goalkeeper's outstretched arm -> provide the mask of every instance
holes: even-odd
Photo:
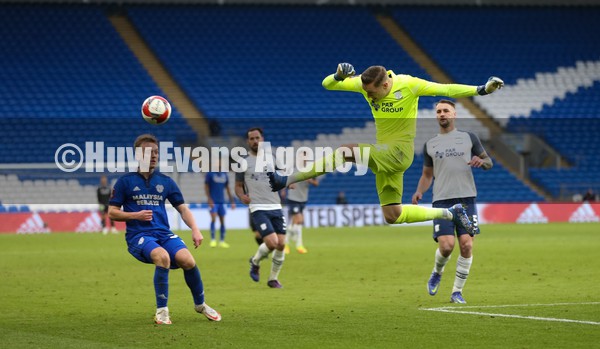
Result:
[[[330,90],[352,91],[359,92],[361,87],[360,79],[353,79],[355,72],[354,68],[351,64],[347,63],[339,63],[337,69],[335,73],[328,76],[322,81],[322,85],[325,89]]]
[[[502,88],[504,84],[502,80],[496,77],[490,77],[486,84],[478,86],[459,84],[443,84],[437,83],[414,77],[410,77],[410,82],[411,88],[414,94],[418,96],[443,96],[455,98],[459,98],[490,94],[497,90]]]

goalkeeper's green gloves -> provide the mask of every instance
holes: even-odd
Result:
[[[497,90],[497,89],[501,89],[504,85],[504,82],[500,78],[492,76],[488,80],[485,85],[478,86],[477,91],[479,95],[486,95],[491,93]]]
[[[339,63],[337,67],[337,71],[334,75],[334,79],[337,81],[342,81],[351,76],[355,75],[355,70],[353,66],[349,63]]]

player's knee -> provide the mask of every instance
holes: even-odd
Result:
[[[185,270],[188,270],[194,267],[196,264],[195,260],[191,253],[188,249],[184,248],[178,251],[175,255],[175,261],[179,267]]]
[[[440,245],[439,249],[442,256],[447,257],[451,255],[453,248],[450,246],[444,246]]]
[[[395,212],[384,212],[384,218],[387,224],[395,224],[400,215]]]
[[[342,148],[346,148],[351,149],[358,147],[358,144],[354,143],[350,143],[352,144],[342,144],[338,149]]]
[[[266,245],[269,249],[269,250],[273,250],[278,248],[278,241],[274,241],[273,239],[264,239],[263,237],[263,240]]]
[[[354,152],[354,148],[358,148],[358,144],[342,144],[338,149],[337,147],[337,151],[342,153],[344,156],[345,160],[350,161],[355,161]]]
[[[166,250],[156,248],[158,249],[153,250],[151,254],[151,257],[154,264],[161,267],[165,268],[169,268],[170,266],[170,257]]]
[[[178,262],[179,267],[185,270],[188,270],[193,268],[196,264],[195,260],[193,258],[188,258]]]
[[[471,241],[469,241],[460,244],[461,254],[463,256],[470,256],[472,252],[472,246],[473,246]]]
[[[453,240],[451,241],[445,241],[448,239],[439,239],[439,248],[438,246],[441,255],[445,257],[447,257],[452,253],[454,246]]]
[[[283,250],[285,246],[285,241],[283,240],[279,240],[275,248],[275,249],[279,250]]]

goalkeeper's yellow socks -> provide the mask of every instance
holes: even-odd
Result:
[[[410,223],[427,221],[435,219],[447,219],[447,209],[439,208],[428,208],[420,206],[414,205],[402,205],[401,215],[398,218],[393,224]]]

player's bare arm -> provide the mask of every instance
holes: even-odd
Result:
[[[182,219],[185,223],[192,231],[192,238],[195,248],[199,247],[203,240],[203,236],[196,224],[195,220],[192,213],[187,205],[188,204],[182,204],[175,207],[175,208],[180,214]]]
[[[212,209],[214,206],[214,202],[212,198],[211,198],[209,185],[207,184],[205,184],[205,193],[207,197],[207,202],[208,204],[210,209]]]
[[[247,205],[250,204],[251,200],[249,196],[245,193],[244,187],[244,183],[240,181],[236,181],[235,184],[234,190],[236,195],[240,200],[243,203]]]
[[[484,170],[488,170],[492,168],[493,167],[493,163],[491,159],[486,152],[485,152],[477,156],[473,156],[471,160],[469,161],[468,165],[472,167],[479,168],[483,168]]]
[[[115,221],[119,221],[124,222],[131,220],[151,221],[153,216],[153,210],[143,210],[136,212],[125,212],[120,209],[120,207],[110,205],[108,210],[109,218]]]
[[[230,202],[230,205],[232,210],[235,209],[236,206],[235,201],[231,193],[231,189],[230,191],[229,186],[226,186],[225,189],[227,195]]]
[[[417,188],[415,192],[412,197],[412,203],[416,205],[422,199],[423,193],[427,192],[431,185],[433,181],[433,167],[424,166],[423,169],[422,175],[419,180]]]

